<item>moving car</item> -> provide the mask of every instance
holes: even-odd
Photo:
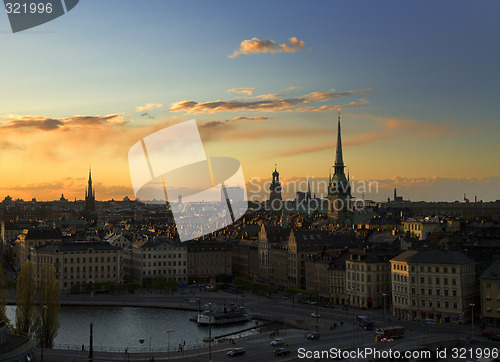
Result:
[[[320,318],[320,315],[315,313],[311,313],[311,317],[316,318]]]
[[[275,356],[283,356],[288,355],[292,352],[285,348],[280,348],[274,351]]]
[[[244,354],[245,353],[245,349],[243,348],[235,348],[227,352],[227,356],[233,357],[236,356],[240,356]]]
[[[283,346],[285,343],[283,339],[276,339],[274,340],[270,343],[272,347],[273,346]]]
[[[320,333],[316,332],[312,332],[306,335],[307,340],[308,339],[313,340],[319,340],[320,338]]]

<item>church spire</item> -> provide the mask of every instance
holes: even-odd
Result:
[[[340,113],[340,109],[339,107],[338,114],[338,127],[337,144],[335,166],[335,174],[344,172],[344,165],[342,151],[341,134]]]

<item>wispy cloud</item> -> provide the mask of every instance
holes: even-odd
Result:
[[[234,88],[227,90],[227,92],[240,94],[244,94],[249,96],[253,94],[253,90],[256,88],[249,88],[243,87],[245,88]]]
[[[286,52],[289,53],[294,53],[305,48],[305,44],[303,41],[299,41],[296,37],[290,37],[289,40],[290,44],[283,43],[279,44],[272,40],[261,39],[257,38],[253,38],[249,40],[243,40],[240,45],[240,49],[233,52],[233,54],[229,55],[229,58],[235,58],[242,54],[274,53]]]
[[[160,108],[164,105],[157,103],[149,103],[142,106],[140,106],[136,107],[136,112],[142,112],[156,108]]]
[[[54,118],[39,116],[23,115],[25,116],[8,115],[6,121],[0,121],[0,129],[16,129],[52,131],[62,128],[92,128],[106,126],[122,125],[126,123],[121,114],[111,114],[113,115],[99,116],[85,116],[77,115],[65,118]]]
[[[305,87],[297,86],[293,86],[286,88],[285,91],[290,91],[302,89]]]
[[[244,120],[267,120],[272,118],[270,118],[265,116],[247,117],[241,116],[237,116],[232,119],[233,121]]]
[[[377,92],[372,89],[366,89],[358,91],[337,92],[334,88],[324,92],[314,92],[301,96],[289,98],[254,100],[247,100],[211,101],[200,103],[190,100],[186,100],[178,102],[172,103],[169,112],[204,113],[213,113],[227,111],[240,111],[244,110],[272,112],[289,111],[299,106],[312,102],[324,102],[336,98],[340,98],[352,95],[372,93]],[[314,111],[315,107],[310,109]]]

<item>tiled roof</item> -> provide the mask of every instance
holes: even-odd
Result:
[[[500,280],[500,260],[495,260],[490,266],[481,276],[480,279],[487,279]]]

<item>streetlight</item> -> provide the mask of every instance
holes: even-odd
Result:
[[[48,308],[48,306],[47,305],[43,305],[42,309],[41,324],[41,362],[43,362],[43,354],[45,338],[44,326],[44,322],[46,314],[46,312],[45,312]]]
[[[165,331],[165,329],[163,332],[168,334],[168,338],[167,351],[167,359],[169,359],[169,355],[170,341],[170,335],[173,331],[174,332],[176,331],[172,329],[168,329],[168,330]]]
[[[470,304],[471,308],[472,321],[471,326],[472,330],[471,339],[472,340],[474,336],[474,308],[475,304],[473,303]]]
[[[386,293],[382,293],[383,297],[383,301],[384,313],[384,326],[386,326],[387,325],[386,320],[386,298],[387,294]]]
[[[90,338],[89,353],[88,360],[89,362],[93,362],[94,361],[93,356],[93,324],[92,322],[89,324],[90,328]]]

